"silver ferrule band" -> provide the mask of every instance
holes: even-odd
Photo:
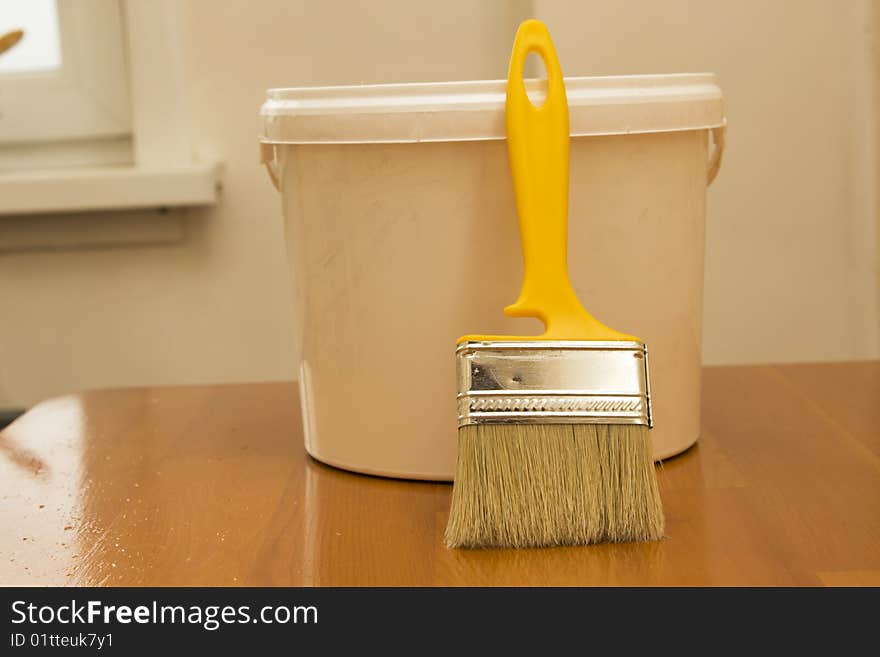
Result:
[[[632,341],[611,342],[589,341],[464,342],[456,350],[458,417],[459,426],[490,423],[577,424],[631,424],[653,426],[647,349],[643,343]]]

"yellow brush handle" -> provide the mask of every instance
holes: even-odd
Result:
[[[520,25],[515,38],[509,66],[506,102],[506,122],[508,150],[514,186],[524,263],[524,281],[518,300],[504,310],[509,317],[536,317],[545,324],[545,334],[538,336],[524,336],[504,339],[529,340],[638,340],[633,337],[604,326],[587,312],[579,301],[569,279],[567,264],[568,185],[569,177],[569,117],[564,81],[555,50],[546,26],[538,20],[527,20]],[[522,74],[526,56],[535,51],[542,57],[548,74],[547,97],[540,107],[534,106],[527,96]],[[500,336],[465,336],[463,339],[500,339]]]

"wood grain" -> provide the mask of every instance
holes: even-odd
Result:
[[[657,543],[535,550],[451,551],[441,545],[451,487],[443,484],[389,480],[353,474],[322,465],[304,454],[295,384],[268,384],[116,390],[81,393],[42,402],[0,434],[0,584],[154,585],[877,585],[880,571],[880,362],[710,368],[704,369],[702,434],[697,447],[661,465],[660,482],[667,515],[667,538]]]

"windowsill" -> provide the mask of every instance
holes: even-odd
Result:
[[[212,205],[217,204],[222,168],[217,162],[177,168],[117,167],[76,168],[9,173],[0,173],[0,215],[44,214],[92,211],[164,208]]]

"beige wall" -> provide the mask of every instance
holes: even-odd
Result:
[[[377,2],[293,2],[285,0],[191,0],[180,5],[193,138],[202,157],[219,157],[226,163],[225,190],[217,208],[187,211],[181,241],[163,245],[0,253],[0,407],[30,404],[47,396],[83,388],[126,385],[286,379],[293,376],[292,322],[278,199],[256,162],[257,111],[267,86],[502,77],[516,21],[529,14],[529,1]],[[872,357],[878,355],[878,294],[875,175],[871,91],[876,68],[870,64],[867,0],[763,2],[569,2],[536,0],[535,13],[548,21],[568,75],[713,70],[727,96],[730,147],[720,176],[710,193],[704,355],[712,363]]]
[[[877,113],[872,94],[878,72],[871,59],[877,25],[871,0],[750,0],[695,2],[690,0],[593,2],[536,0],[537,13],[548,22],[567,75],[582,75],[714,71],[727,100],[728,147],[720,175],[709,192],[704,317],[704,362],[713,363],[827,360],[878,357],[878,284],[875,140]]]
[[[27,405],[47,396],[84,388],[133,385],[288,379],[295,373],[290,299],[278,197],[257,160],[258,109],[269,86],[501,77],[505,71],[509,41],[522,12],[522,4],[503,0],[442,2],[442,10],[432,3],[385,0],[374,2],[292,2],[288,0],[192,0],[181,4],[182,36],[194,140],[203,158],[219,157],[226,165],[224,192],[217,208],[187,211],[183,221],[184,238],[177,243],[116,248],[12,252],[0,250],[0,408]],[[95,217],[62,217],[95,233]],[[51,230],[44,221],[35,221],[33,231]],[[16,219],[15,241],[26,241]],[[124,225],[132,218],[119,216]]]

